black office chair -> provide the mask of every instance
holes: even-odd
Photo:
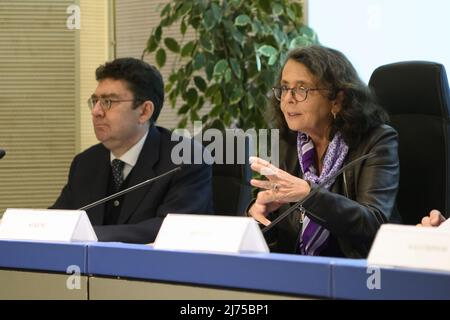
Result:
[[[397,131],[399,136],[400,181],[397,199],[397,205],[404,224],[416,224],[434,208],[439,209],[447,218],[450,213],[449,203],[450,197],[450,156],[449,143],[450,131],[449,114],[450,102],[448,80],[444,66],[438,63],[419,61],[411,61],[384,65],[376,69],[370,78],[369,85],[374,91],[380,104],[386,109],[390,116],[391,124]]]
[[[227,150],[227,145],[225,137],[223,143],[223,159],[218,159],[214,151],[212,154],[216,161],[213,165],[213,197],[215,214],[220,215],[228,215],[233,216],[245,215],[245,211],[252,198],[252,188],[249,182],[251,178],[252,174],[249,162],[250,150],[250,142],[248,137],[241,135],[241,138],[234,138],[233,149],[233,157]],[[204,142],[205,146],[211,151],[210,142]],[[231,146],[231,141],[227,144]],[[227,152],[229,158],[227,162]],[[240,156],[238,158],[238,151]]]

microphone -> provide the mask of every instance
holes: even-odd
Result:
[[[325,184],[334,179],[346,170],[352,167],[358,163],[364,160],[375,156],[375,153],[370,153],[357,158],[344,166],[339,170],[332,175],[327,178],[314,189],[304,198],[296,203],[281,214],[275,219],[269,225],[262,229],[263,234],[267,232],[271,229],[282,220],[296,210],[301,210],[302,205],[309,199],[324,187]],[[324,220],[316,216],[309,212],[310,215],[314,217],[317,221],[325,222]]]
[[[0,150],[0,159],[2,159],[5,155],[6,154],[5,150],[1,149]]]
[[[144,181],[140,183],[128,188],[118,192],[99,200],[87,205],[80,208],[77,210],[86,210],[96,206],[123,195],[147,185],[151,183],[175,172],[181,170],[181,167],[177,167],[173,169],[153,178]]]

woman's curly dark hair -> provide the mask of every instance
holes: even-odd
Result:
[[[341,132],[344,140],[350,147],[356,146],[364,135],[373,128],[387,122],[389,118],[386,112],[376,103],[374,95],[359,77],[356,71],[348,59],[340,52],[336,50],[321,46],[315,45],[290,51],[287,57],[286,61],[293,60],[302,64],[307,67],[312,74],[317,78],[319,84],[329,89],[328,99],[332,100],[336,98],[339,92],[343,92],[344,96],[341,110],[333,121],[331,127],[329,140],[331,141],[334,135],[337,131]],[[280,129],[280,137],[288,141],[297,137],[288,127],[280,107],[280,102],[273,95],[271,101],[271,105],[269,109],[276,128]],[[280,82],[282,70],[277,80]]]

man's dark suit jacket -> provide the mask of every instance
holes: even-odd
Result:
[[[86,210],[99,241],[115,241],[135,243],[149,243],[154,241],[165,215],[169,213],[186,213],[207,214],[213,212],[212,197],[212,167],[205,164],[182,165],[182,170],[129,193],[124,196],[117,225],[104,225],[105,211],[105,204]],[[68,180],[59,197],[51,208],[56,209],[76,209],[107,196],[108,183],[110,172],[110,151],[101,144],[97,144],[76,156],[71,165]],[[171,160],[172,147],[176,145],[179,141],[171,141],[171,132],[161,127],[151,126],[145,142],[136,164],[130,173],[128,186],[132,186],[146,180],[164,173],[176,167]],[[191,143],[198,152],[202,152],[200,144]]]

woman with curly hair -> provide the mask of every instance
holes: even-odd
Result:
[[[327,256],[339,256],[357,258],[366,258],[378,228],[394,216],[399,177],[398,138],[396,131],[386,124],[388,117],[384,110],[377,105],[371,92],[358,76],[353,66],[341,52],[321,46],[311,46],[291,51],[281,71],[278,84],[274,87],[271,106],[275,128],[280,129],[280,169],[259,158],[251,158],[252,169],[266,176],[268,180],[251,179],[252,186],[262,189],[249,207],[248,214],[264,225],[268,225],[291,204],[303,199],[323,181],[325,186],[304,203],[302,208],[277,224],[266,237],[272,251]],[[375,155],[350,168],[334,179],[329,179],[347,163],[357,158],[371,153]]]

